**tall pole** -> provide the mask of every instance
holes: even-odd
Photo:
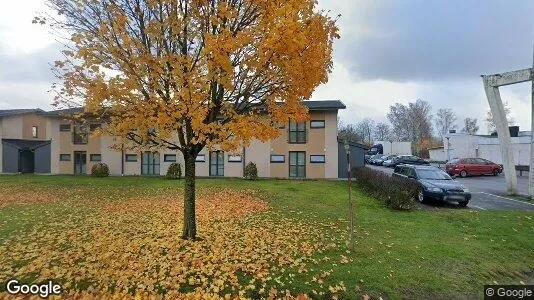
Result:
[[[354,211],[351,194],[351,173],[350,152],[350,147],[347,140],[345,140],[346,159],[347,161],[347,171],[348,189],[349,211],[349,244],[350,248],[354,248]]]

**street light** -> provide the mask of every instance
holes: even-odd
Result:
[[[344,147],[346,152],[347,168],[348,191],[349,209],[349,245],[352,249],[354,245],[354,213],[352,200],[351,195],[351,173],[350,152],[350,147],[348,143],[348,140],[345,140],[345,142]]]

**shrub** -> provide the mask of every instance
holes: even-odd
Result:
[[[353,168],[352,173],[355,177],[357,182],[364,190],[390,207],[399,210],[412,210],[415,206],[415,201],[419,187],[419,184],[415,181],[402,178],[390,176],[382,172],[376,171],[365,167],[363,168]]]
[[[249,162],[245,167],[244,174],[244,178],[250,180],[256,180],[258,177],[258,172],[256,164],[252,162]]]
[[[171,179],[181,179],[182,175],[182,171],[181,166],[179,163],[172,163],[169,167],[166,174],[166,178]]]
[[[109,168],[107,164],[103,163],[97,163],[93,165],[91,169],[91,176],[96,177],[105,177],[109,176]]]

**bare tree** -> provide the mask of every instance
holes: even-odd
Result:
[[[465,118],[464,121],[464,127],[462,130],[462,132],[470,134],[476,134],[478,131],[479,130],[479,126],[477,124],[477,119],[475,118]]]
[[[495,123],[493,117],[491,110],[487,111],[485,122],[486,121],[488,128],[488,132],[494,132],[496,129]],[[511,110],[508,102],[504,102],[504,108],[508,124],[508,125],[512,125],[515,121],[511,116]]]
[[[437,111],[435,123],[436,128],[439,135],[442,139],[451,129],[456,129],[457,125],[455,124],[457,120],[457,118],[455,114],[452,109],[449,108],[445,109],[442,108]]]
[[[362,136],[360,134],[354,125],[350,124],[343,124],[341,121],[338,126],[338,137],[342,140],[347,140],[351,142],[362,142],[363,140]]]
[[[420,99],[416,101],[408,104],[407,106],[396,102],[395,106],[390,106],[390,111],[387,116],[393,127],[392,133],[396,140],[401,141],[410,141],[415,142],[430,138],[432,133],[432,122],[431,105],[427,102]]]
[[[357,130],[361,136],[363,140],[369,144],[371,144],[374,130],[375,124],[373,120],[369,118],[365,118],[356,125]]]
[[[382,122],[380,122],[376,124],[374,131],[374,139],[377,141],[385,141],[390,139],[391,135],[391,128],[389,124]]]

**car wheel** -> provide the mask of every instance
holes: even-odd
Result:
[[[421,188],[418,192],[417,198],[419,202],[420,203],[424,203],[425,201],[425,197],[422,189]]]
[[[498,176],[499,174],[499,172],[496,168],[495,171],[494,169],[492,173],[493,175],[494,176]]]
[[[464,178],[468,176],[468,173],[464,170],[463,169],[460,173],[460,176]]]
[[[461,207],[466,207],[468,205],[469,201],[462,201],[457,204]]]

